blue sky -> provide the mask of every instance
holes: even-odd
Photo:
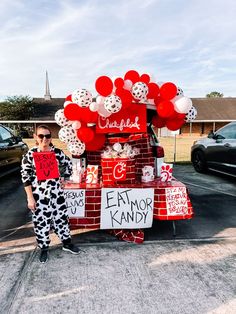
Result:
[[[149,73],[158,81],[171,81],[183,89],[186,96],[191,97],[204,97],[207,93],[215,90],[221,92],[226,96],[236,97],[236,0],[93,0],[36,0],[0,0],[0,99],[12,95],[29,95],[33,97],[43,97],[45,90],[45,71],[48,70],[50,85],[51,97],[65,97],[77,88],[86,88],[96,95],[94,85],[97,78],[102,75],[115,76],[123,76],[128,70],[133,69],[143,73]]]

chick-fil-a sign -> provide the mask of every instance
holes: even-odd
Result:
[[[132,104],[131,109],[125,110],[121,110],[121,111],[106,118],[99,116],[98,121],[96,128],[96,133],[141,133],[146,132],[146,106],[142,104]]]

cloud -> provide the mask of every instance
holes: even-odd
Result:
[[[188,97],[203,96],[212,90],[218,90],[230,96],[235,96],[235,85],[233,72],[236,67],[236,50],[235,33],[236,23],[234,15],[236,5],[234,1],[228,0],[193,1],[151,0],[147,1],[135,0],[126,1],[122,0],[116,2],[105,0],[78,1],[74,0],[47,1],[43,0],[28,2],[17,0],[8,1],[2,0],[0,4],[0,16],[1,20],[0,37],[0,76],[1,86],[0,95],[28,94],[39,97],[44,95],[45,73],[47,68],[49,75],[51,92],[53,97],[63,97],[69,92],[80,86],[89,89],[94,92],[95,79],[101,75],[118,76],[123,76],[128,69],[135,69],[144,73],[153,73],[158,81],[172,81],[183,88]]]

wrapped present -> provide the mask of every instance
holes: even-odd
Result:
[[[169,164],[163,163],[161,167],[161,171],[160,178],[162,182],[170,182],[172,180],[173,164]]]

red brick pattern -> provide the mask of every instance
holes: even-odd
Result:
[[[165,189],[173,187],[185,187],[185,185],[179,181],[173,180],[170,182],[162,182],[159,180],[155,180],[154,182],[129,184],[124,184],[119,187],[126,188],[140,188],[140,192],[144,188],[154,188],[154,214],[153,218],[159,220],[178,220],[189,219],[193,217],[193,210],[191,202],[188,196],[187,202],[188,206],[188,211],[186,215],[182,215],[168,216],[166,206],[166,202]],[[101,186],[97,185],[93,187],[86,187],[85,210],[85,218],[71,218],[70,220],[71,228],[100,229],[100,218],[101,196]],[[85,188],[85,184],[77,185],[75,186],[66,185],[66,188]]]

